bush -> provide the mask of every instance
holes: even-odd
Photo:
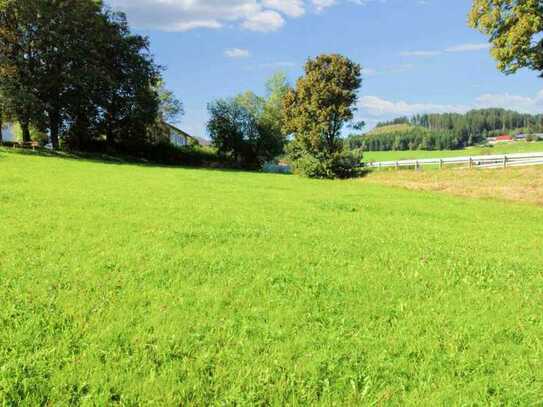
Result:
[[[362,154],[361,150],[346,150],[335,154],[331,157],[322,156],[318,157],[308,154],[303,154],[293,161],[294,171],[300,175],[311,178],[330,179],[339,178],[343,179],[356,177],[360,175],[362,170]]]
[[[363,155],[362,150],[358,149],[354,150],[349,150],[343,151],[336,156],[332,162],[332,169],[337,178],[351,178],[355,177],[360,176],[362,168],[362,161]]]

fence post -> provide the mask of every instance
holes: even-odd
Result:
[[[418,171],[420,169],[420,165],[418,160],[416,160],[416,170]]]
[[[399,167],[399,163],[400,162],[396,161],[396,168],[398,171]]]
[[[469,158],[469,168],[472,169],[473,167],[473,160],[471,156]]]
[[[507,164],[508,160],[507,155],[504,155],[503,166],[504,169],[507,168]]]
[[[443,169],[443,164],[444,166],[443,160],[444,159],[440,159],[440,169]]]

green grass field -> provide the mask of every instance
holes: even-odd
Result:
[[[457,197],[429,192],[416,192],[353,181],[315,181],[292,176],[116,164],[18,154],[0,150],[0,405],[284,405],[540,405],[543,401],[543,209],[536,206]]]
[[[436,158],[458,157],[472,155],[502,154],[513,153],[538,152],[543,152],[543,142],[529,143],[521,142],[510,144],[499,144],[493,147],[472,147],[461,150],[422,151],[424,150],[410,151],[390,151],[368,152],[364,153],[364,161],[387,161],[415,159]]]

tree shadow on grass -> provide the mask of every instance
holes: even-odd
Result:
[[[110,165],[129,166],[136,166],[146,168],[159,168],[182,169],[209,171],[216,171],[232,173],[251,174],[263,174],[262,172],[254,170],[243,169],[211,165],[170,164],[166,164],[149,161],[141,158],[125,155],[115,155],[100,153],[74,152],[55,151],[43,148],[39,148],[35,150],[9,147],[0,147],[0,156],[12,154],[36,157],[52,158],[75,161],[86,162]]]

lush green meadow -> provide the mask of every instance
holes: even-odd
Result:
[[[507,144],[498,144],[492,147],[471,147],[461,150],[449,150],[427,151],[421,150],[409,151],[373,151],[364,153],[364,161],[386,161],[403,160],[433,158],[445,158],[449,157],[485,155],[492,154],[522,153],[537,152],[543,152],[543,142],[536,142],[532,143],[522,142]]]
[[[537,405],[543,402],[543,209],[529,205],[457,197],[431,192],[413,192],[359,181],[315,181],[292,176],[118,164],[17,154],[0,149],[0,405],[285,405]]]

